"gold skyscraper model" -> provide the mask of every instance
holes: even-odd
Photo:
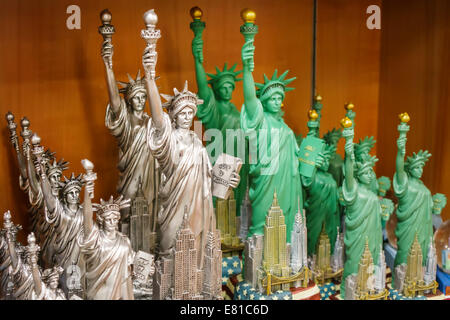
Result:
[[[216,205],[217,227],[220,231],[221,237],[221,245],[223,257],[228,257],[232,256],[237,255],[244,249],[244,246],[237,234],[236,199],[235,201],[233,192],[232,191],[228,200],[221,199],[217,199]]]

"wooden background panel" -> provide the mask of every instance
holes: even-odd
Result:
[[[99,13],[106,7],[112,12],[116,33],[113,37],[114,51],[114,68],[117,80],[127,80],[127,71],[134,76],[141,67],[141,56],[146,43],[140,37],[140,30],[144,28],[142,16],[147,9],[155,8],[159,18],[158,26],[162,34],[157,47],[159,55],[157,71],[161,78],[159,82],[161,93],[171,92],[174,86],[180,88],[187,78],[191,90],[196,90],[191,45],[193,34],[189,27],[191,20],[188,9],[197,4],[203,9],[207,27],[204,32],[205,50],[205,67],[208,72],[214,70],[214,65],[223,66],[224,61],[240,63],[240,53],[244,40],[238,29],[242,23],[239,13],[245,6],[256,10],[259,33],[256,38],[255,81],[261,81],[263,73],[272,74],[275,67],[281,71],[290,68],[292,76],[299,77],[292,85],[297,89],[286,96],[286,121],[297,131],[304,130],[304,122],[297,115],[306,113],[310,99],[312,12],[312,0],[298,1],[281,0],[274,6],[272,1],[182,1],[76,1],[81,9],[81,30],[67,30],[66,25],[66,9],[73,1],[22,1],[4,2],[0,14],[0,45],[0,95],[2,99],[0,112],[3,116],[10,109],[19,123],[21,117],[27,116],[31,123],[31,129],[41,136],[43,145],[57,152],[57,156],[70,161],[70,168],[65,174],[82,172],[80,160],[86,157],[93,162],[99,177],[96,186],[96,199],[114,194],[118,176],[116,167],[118,152],[115,140],[104,126],[106,104],[108,99],[100,50],[102,38],[96,30],[100,24]],[[3,121],[0,143],[0,178],[1,186],[0,211],[12,210],[15,221],[27,227],[26,205],[28,199],[19,191],[17,162],[8,139],[9,134]],[[242,103],[242,85],[238,83],[233,100],[239,109]]]
[[[365,12],[370,5],[376,5],[381,6],[381,1],[365,0],[318,0],[317,62],[317,91],[323,98],[323,117],[321,123],[321,133],[326,132],[334,127],[339,128],[341,119],[345,116],[344,103],[352,101],[355,105],[355,141],[366,136],[377,136],[379,80],[380,30],[369,30],[365,24],[369,15]],[[341,138],[338,152],[344,154],[344,142]],[[372,151],[376,154],[377,143]]]
[[[450,63],[449,47],[450,41],[450,2],[445,0],[416,0],[412,1],[383,1],[380,78],[380,99],[378,141],[379,147],[383,148],[383,156],[378,167],[379,173],[392,177],[395,171],[396,141],[398,135],[397,126],[399,122],[397,114],[407,111],[411,118],[407,144],[407,156],[422,149],[428,149],[432,154],[424,169],[423,181],[433,194],[439,192],[450,196],[450,171],[448,166],[450,157],[450,131],[448,127],[450,123],[449,77]],[[450,219],[450,210],[448,206],[442,213],[443,219]]]

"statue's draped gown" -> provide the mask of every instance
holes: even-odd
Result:
[[[141,179],[143,192],[151,209],[155,195],[154,187],[155,179],[154,175],[155,169],[155,165],[153,157],[147,145],[147,131],[151,121],[150,117],[144,113],[144,122],[142,126],[132,127],[131,118],[131,111],[122,97],[121,98],[120,110],[116,115],[108,104],[106,113],[105,124],[113,136],[117,139],[119,147],[119,160],[118,167],[120,174],[117,190],[119,194],[123,195],[125,199],[134,199],[139,185],[139,176]]]
[[[159,131],[153,126],[149,127],[148,138],[149,146],[161,169],[162,174],[159,195],[161,206],[158,215],[160,242],[160,255],[167,255],[175,243],[176,234],[182,223],[186,206],[189,226],[195,237],[195,246],[200,261],[202,256],[210,221],[215,225],[215,221],[211,189],[211,166],[207,152],[201,141],[193,131],[174,128],[168,115],[163,112],[163,128]]]
[[[234,191],[236,202],[236,215],[240,217],[240,206],[245,197],[247,185],[247,180],[249,167],[248,162],[248,150],[243,133],[241,129],[240,118],[240,114],[236,107],[231,103],[225,106],[217,101],[211,88],[208,88],[210,91],[209,99],[205,99],[203,104],[198,106],[198,109],[196,114],[199,120],[201,120],[206,129],[218,129],[222,135],[223,148],[222,152],[226,154],[227,148],[227,143],[229,144],[233,142],[233,153],[231,155],[236,157],[243,156],[243,164],[239,173],[240,177],[240,182],[238,186]],[[235,138],[231,141],[226,140],[228,129],[241,136],[239,138]],[[211,156],[216,158],[221,154],[211,154]],[[237,148],[242,148],[242,151],[241,151]]]
[[[4,234],[0,234],[0,300],[4,299],[6,295],[7,288],[9,275],[9,267],[11,264],[11,260],[8,246],[7,241]]]
[[[318,169],[312,179],[302,178],[304,187],[306,191],[305,209],[306,213],[307,233],[308,237],[307,241],[308,251],[308,256],[312,256],[316,250],[317,241],[321,232],[323,224],[325,224],[325,229],[330,241],[331,249],[331,253],[333,252],[337,234],[337,228],[340,227],[340,216],[338,202],[338,190],[336,182],[330,173]]]
[[[293,132],[285,123],[282,117],[277,118],[271,114],[265,113],[261,103],[258,99],[256,113],[250,118],[244,103],[241,113],[241,126],[246,134],[249,134],[249,149],[250,157],[257,156],[251,160],[249,174],[251,178],[249,193],[249,197],[252,204],[252,220],[248,238],[255,234],[263,234],[265,218],[272,204],[274,193],[277,193],[279,204],[285,217],[287,241],[289,241],[299,203],[301,208],[303,208],[302,190],[299,171],[299,149]]]
[[[77,242],[77,237],[83,230],[83,225],[84,219],[82,206],[79,205],[77,211],[74,213],[70,211],[66,204],[56,199],[56,206],[53,212],[52,212],[45,207],[45,216],[47,223],[51,225],[52,229],[52,246],[51,251],[53,265],[61,266],[65,270],[60,279],[61,287],[66,294],[68,291],[66,280],[66,271],[69,266],[73,264],[77,265],[80,268],[81,274],[84,274],[84,263],[80,257],[80,248]]]
[[[133,264],[134,256],[130,241],[128,237],[117,231],[114,239],[109,239],[101,228],[94,224],[92,229],[86,240],[82,234],[78,239],[83,258],[86,262],[86,272],[87,288],[86,293],[87,299],[94,300],[134,300],[131,274],[131,264]]]
[[[417,231],[418,238],[422,251],[423,264],[425,264],[431,239],[433,235],[432,218],[432,214],[433,202],[431,193],[421,180],[408,175],[403,184],[399,182],[397,174],[394,174],[393,186],[395,194],[399,201],[396,213],[398,221],[395,232],[397,239],[398,252],[395,259],[394,266],[407,263],[407,257]]]
[[[346,259],[345,263],[341,288],[341,296],[345,297],[345,281],[346,277],[352,274],[357,274],[360,260],[364,251],[365,244],[367,239],[374,265],[378,264],[379,254],[381,249],[382,243],[381,212],[382,210],[378,196],[366,186],[355,181],[353,190],[348,190],[345,179],[342,186],[343,195],[346,206],[345,225],[345,234],[344,239]]]

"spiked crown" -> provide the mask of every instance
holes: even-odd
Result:
[[[188,83],[186,79],[183,91],[179,92],[175,87],[174,90],[174,96],[169,95],[165,94],[160,94],[167,102],[161,105],[166,108],[169,113],[170,117],[173,119],[179,111],[180,112],[185,106],[191,107],[196,114],[197,110],[197,105],[203,104],[203,100],[198,98],[196,94],[188,90]]]
[[[119,83],[123,88],[119,89],[119,92],[124,94],[126,101],[129,101],[137,92],[142,91],[146,92],[146,91],[143,79],[141,79],[140,71],[139,69],[137,74],[136,79],[134,79],[128,74],[127,74],[129,81],[130,82],[122,82],[118,81],[118,85]]]
[[[120,195],[116,200],[114,200],[112,195],[108,201],[104,201],[103,199],[100,199],[100,204],[93,204],[93,210],[98,212],[98,215],[101,217],[105,216],[107,213],[116,212],[120,215],[120,209],[130,207],[130,203],[131,201],[130,199],[122,200],[124,195]]]
[[[218,90],[223,84],[227,83],[231,83],[234,88],[235,82],[242,80],[243,79],[237,77],[241,72],[242,74],[242,70],[238,71],[235,71],[237,64],[235,64],[229,69],[227,68],[228,64],[226,63],[225,62],[222,72],[216,65],[215,70],[216,68],[216,74],[207,73],[207,74],[210,78],[207,82],[212,85],[213,90]]]
[[[69,162],[65,161],[62,159],[57,162],[56,159],[53,159],[53,164],[48,164],[47,172],[46,172],[49,177],[54,174],[57,173],[62,174],[63,171],[69,168],[68,167]]]
[[[64,181],[59,182],[59,184],[63,193],[64,194],[68,192],[72,189],[74,188],[80,191],[84,183],[82,179],[82,175],[75,176],[73,172],[68,180],[64,175]]]
[[[255,84],[258,89],[256,93],[258,98],[262,101],[266,100],[275,93],[280,93],[284,97],[286,92],[293,90],[295,89],[286,86],[297,78],[296,77],[284,80],[289,70],[286,70],[279,78],[277,75],[277,70],[276,68],[270,80],[268,78],[265,74],[263,75],[264,79],[264,84],[256,83]]]
[[[59,279],[60,275],[64,272],[64,269],[60,266],[54,266],[53,268],[45,269],[43,273],[42,274],[42,279],[44,282],[48,282],[52,280],[53,279]]]
[[[364,139],[360,139],[359,142],[354,144],[354,149],[355,157],[357,161],[364,161],[365,159],[370,157],[369,153],[375,144],[376,141],[373,136],[369,137],[366,136]]]
[[[376,156],[372,156],[368,155],[361,161],[359,161],[357,160],[355,164],[356,170],[357,175],[361,174],[366,168],[372,168],[376,165],[374,164],[379,160]]]
[[[405,162],[405,169],[408,171],[420,164],[424,165],[429,159],[431,157],[431,153],[430,153],[426,150],[420,150],[420,151],[416,153],[414,152],[412,156],[408,156],[406,161]]]
[[[323,138],[328,145],[332,144],[333,142],[333,138],[337,138],[339,140],[342,136],[342,129],[338,129],[334,128],[333,129],[327,132],[323,137]]]

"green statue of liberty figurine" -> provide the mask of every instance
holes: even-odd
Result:
[[[372,182],[375,178],[373,167],[378,159],[374,156],[368,157],[361,161],[355,161],[353,138],[354,132],[352,125],[352,121],[347,117],[340,121],[344,129],[343,136],[346,140],[345,147],[344,172],[345,176],[342,187],[343,198],[346,206],[345,223],[345,235],[344,239],[346,259],[344,266],[342,284],[344,284],[347,277],[353,274],[357,274],[360,260],[364,250],[366,239],[372,256],[374,265],[378,264],[380,249],[382,245],[382,237],[381,218],[382,208],[377,194],[372,191],[370,187]],[[345,285],[341,285],[341,296],[345,298]]]
[[[331,247],[331,254],[334,250],[334,246],[336,242],[337,231],[340,227],[340,216],[338,200],[338,186],[332,175],[328,172],[330,159],[335,150],[336,146],[326,144],[325,149],[318,157],[315,161],[317,169],[310,178],[302,175],[301,178],[302,184],[306,192],[305,204],[307,231],[307,236],[308,256],[313,256],[316,252],[317,241],[322,230],[323,225],[325,225],[325,230],[329,238]],[[316,120],[319,116],[315,109],[309,111],[309,119],[308,123],[309,131],[308,135],[312,135],[317,137],[318,131],[316,129],[318,125]]]
[[[274,191],[278,196],[279,204],[283,211],[287,227],[286,234],[289,242],[296,212],[303,207],[302,191],[299,170],[299,149],[293,131],[284,123],[281,107],[286,92],[294,89],[286,86],[296,78],[286,79],[287,71],[278,77],[276,69],[271,79],[264,75],[264,84],[255,84],[252,73],[254,68],[254,51],[253,40],[257,30],[255,23],[255,12],[245,8],[241,13],[244,23],[240,30],[246,40],[242,50],[243,74],[244,102],[241,112],[241,126],[246,134],[249,134],[249,149],[252,156],[250,164],[250,181],[249,196],[252,206],[252,219],[248,237],[254,234],[262,234],[266,215],[272,203]],[[257,151],[253,158],[253,150]],[[256,92],[255,85],[259,88]]]
[[[398,150],[396,160],[396,170],[393,181],[393,187],[395,194],[398,199],[397,217],[398,221],[395,232],[397,239],[398,250],[394,263],[394,267],[407,263],[408,254],[416,233],[422,250],[423,264],[425,264],[430,243],[433,235],[432,220],[433,201],[431,193],[420,179],[423,173],[423,168],[426,162],[431,155],[428,151],[421,150],[409,157],[404,161],[406,150],[406,135],[409,130],[409,126],[407,123],[410,119],[408,113],[403,113],[399,115],[401,122],[398,127],[399,136],[397,143]]]
[[[237,64],[235,64],[229,69],[226,62],[222,71],[216,66],[216,74],[212,74],[206,73],[203,64],[203,46],[202,33],[205,27],[205,22],[200,20],[203,13],[199,7],[194,7],[190,9],[190,14],[194,21],[189,24],[194,33],[194,38],[192,42],[192,51],[194,59],[198,92],[198,96],[205,102],[198,106],[197,116],[207,130],[215,129],[220,131],[222,138],[222,150],[208,149],[213,165],[219,154],[223,152],[239,158],[244,161],[239,174],[241,178],[240,183],[234,191],[236,202],[236,215],[240,217],[240,210],[241,204],[245,197],[249,164],[247,159],[248,151],[247,144],[240,125],[240,113],[236,107],[231,101],[233,92],[235,88],[235,83],[241,80],[238,76],[242,71],[235,71]],[[215,140],[208,142],[211,147]],[[207,81],[207,75],[211,78]]]

